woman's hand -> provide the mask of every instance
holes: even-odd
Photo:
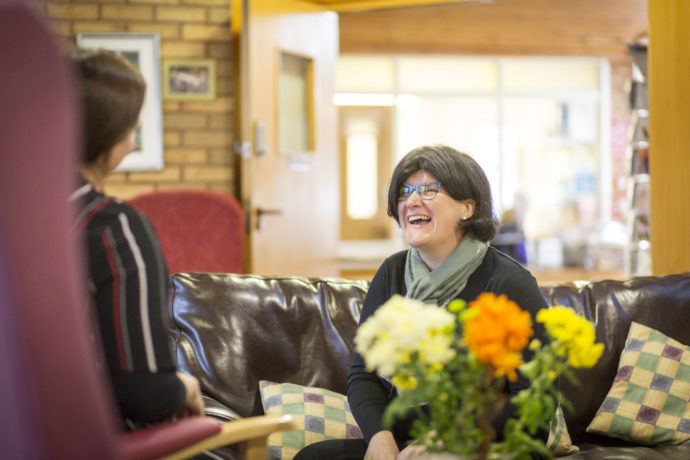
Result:
[[[365,455],[364,460],[395,460],[399,452],[398,448],[391,431],[380,431],[373,436],[370,441]]]
[[[204,406],[201,394],[200,386],[198,380],[194,377],[186,373],[178,371],[175,375],[180,379],[184,386],[186,391],[186,402],[184,411],[178,416],[185,417],[204,414]]]
[[[401,451],[395,460],[433,460],[433,454],[427,454],[426,450],[424,446],[416,445],[409,445]]]

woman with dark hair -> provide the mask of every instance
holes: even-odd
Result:
[[[176,371],[168,341],[167,287],[168,275],[163,255],[150,223],[143,215],[120,200],[106,196],[101,191],[106,178],[132,149],[140,111],[144,101],[145,83],[139,72],[124,58],[112,52],[103,50],[74,50],[73,61],[79,84],[78,88],[83,122],[83,145],[82,160],[78,167],[81,184],[71,197],[79,207],[75,228],[85,240],[87,281],[103,346],[106,364],[116,402],[124,422],[132,424],[158,422],[177,416],[203,414],[203,405],[198,381],[190,375]]]
[[[443,145],[420,147],[409,152],[394,169],[388,193],[388,214],[397,221],[410,248],[392,255],[384,261],[372,280],[364,302],[360,325],[366,320],[395,293],[443,307],[453,300],[459,298],[471,303],[482,291],[506,295],[534,317],[539,309],[547,307],[535,280],[523,266],[488,245],[496,234],[497,225],[488,179],[479,164],[470,156]],[[363,357],[355,352],[348,379],[348,400],[355,418],[364,435],[364,439],[332,440],[306,446],[295,459],[371,459],[400,460],[413,455],[407,446],[412,419],[398,420],[390,430],[382,426],[383,411],[398,392],[391,382],[366,369]],[[506,421],[515,414],[515,406],[507,403],[492,423],[500,438]],[[506,381],[505,392],[512,396],[529,385],[529,381],[520,375],[515,382]],[[544,342],[545,332],[535,321],[535,336]],[[539,435],[545,442],[548,433],[540,431]]]

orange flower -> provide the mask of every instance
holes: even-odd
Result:
[[[517,376],[515,370],[523,363],[519,353],[527,344],[529,338],[533,333],[531,326],[532,321],[529,313],[522,311],[516,303],[508,299],[505,295],[497,296],[491,293],[481,293],[477,299],[467,306],[471,309],[475,309],[477,313],[468,317],[464,324],[464,342],[469,348],[470,352],[483,362],[491,365],[496,369],[495,373],[497,377],[505,375],[511,380],[515,380]]]
[[[514,381],[517,379],[517,374],[515,370],[524,363],[520,354],[516,352],[508,352],[497,356],[494,364],[496,377],[500,377],[506,375],[509,380]]]

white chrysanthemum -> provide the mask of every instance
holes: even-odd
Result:
[[[379,308],[375,314],[361,325],[355,339],[356,349],[364,357],[368,369],[377,371],[383,375],[393,375],[398,366],[409,362],[410,356],[417,351],[424,365],[445,364],[455,355],[451,347],[455,320],[455,316],[444,309],[415,300],[396,295]]]
[[[418,350],[421,361],[426,365],[443,364],[447,362],[455,356],[455,351],[451,348],[453,337],[446,334],[440,334],[428,338],[428,339],[421,342]]]

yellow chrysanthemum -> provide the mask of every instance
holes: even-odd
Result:
[[[529,312],[522,311],[516,303],[508,299],[505,295],[497,296],[491,293],[482,293],[477,299],[469,304],[469,308],[477,313],[468,317],[464,324],[464,341],[470,350],[480,361],[492,365],[496,370],[496,376],[506,375],[511,381],[517,378],[515,371],[522,363],[519,353],[527,344],[529,337],[533,334]]]
[[[597,344],[592,342],[587,343],[583,343],[580,341],[574,341],[568,354],[568,364],[571,366],[576,368],[581,367],[589,368],[595,365],[603,352],[604,346],[601,342]]]
[[[404,376],[396,375],[392,377],[392,382],[399,390],[403,391],[407,391],[416,389],[418,385],[418,381],[415,377],[411,376]]]
[[[537,321],[543,323],[550,334],[559,344],[556,352],[561,356],[566,355],[568,364],[573,367],[593,367],[603,353],[604,345],[595,343],[595,337],[594,328],[592,324],[573,310],[564,306],[558,306],[548,309],[541,310],[537,316]]]

